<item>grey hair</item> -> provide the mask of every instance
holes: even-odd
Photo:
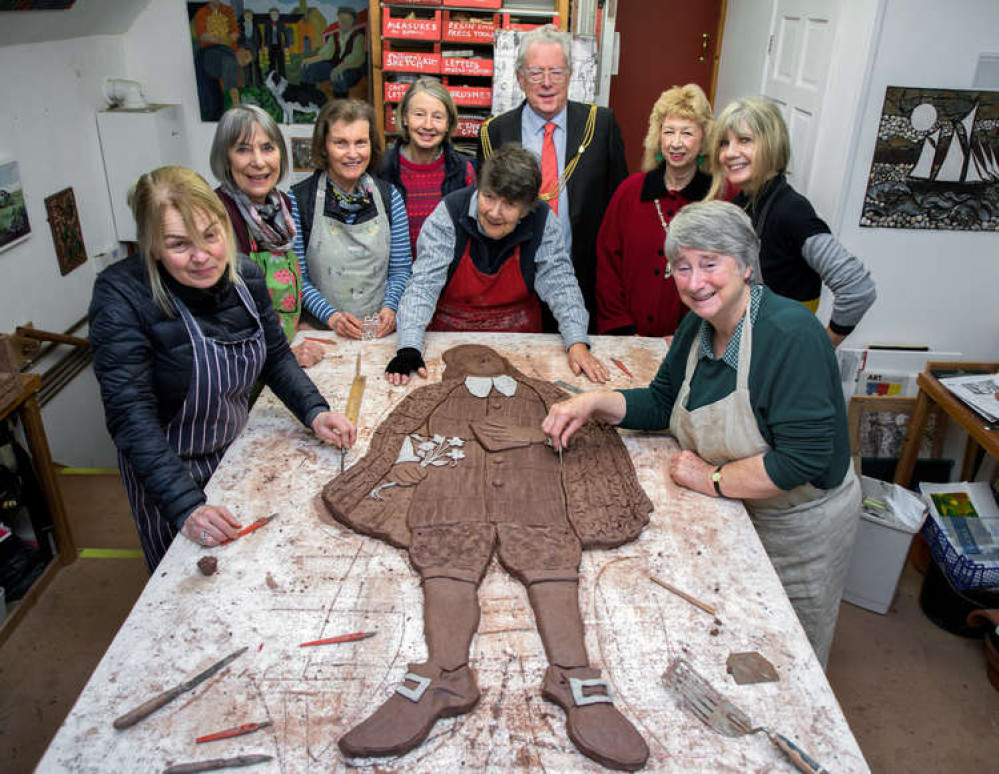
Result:
[[[561,46],[565,58],[567,70],[571,72],[573,68],[572,57],[572,39],[570,33],[560,30],[555,24],[547,24],[527,32],[520,37],[516,57],[516,70],[520,71],[524,68],[528,51],[531,45],[538,44],[557,44]]]
[[[266,136],[279,148],[280,160],[279,182],[287,174],[289,165],[285,141],[278,125],[271,115],[258,106],[250,104],[242,104],[227,110],[218,121],[210,152],[210,167],[213,174],[218,180],[233,188],[237,188],[231,173],[228,155],[229,151],[241,141],[249,138],[252,134],[254,124],[258,124]]]
[[[448,125],[445,139],[450,141],[457,126],[458,120],[457,110],[450,92],[442,84],[438,79],[430,76],[424,76],[419,78],[410,85],[396,110],[396,119],[399,133],[404,144],[409,144],[411,140],[408,126],[405,121],[405,117],[413,97],[420,93],[425,93],[441,102],[444,106],[448,121]]]
[[[684,248],[709,251],[732,257],[739,265],[741,270],[750,269],[749,284],[760,284],[759,255],[760,241],[747,214],[739,207],[731,203],[718,200],[712,200],[688,204],[682,208],[670,223],[665,243],[665,251],[672,269],[679,256],[680,250]]]

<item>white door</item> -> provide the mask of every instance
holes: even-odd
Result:
[[[837,0],[777,0],[772,24],[762,93],[779,104],[789,130],[791,143],[791,159],[788,176],[799,191],[808,191],[819,118],[826,89],[827,76],[832,65],[833,40],[835,33]]]

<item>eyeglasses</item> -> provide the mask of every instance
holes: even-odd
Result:
[[[569,74],[568,70],[564,68],[552,68],[548,69],[535,67],[530,68],[523,68],[522,71],[528,81],[533,84],[542,83],[547,75],[552,84],[561,84],[565,82]]]

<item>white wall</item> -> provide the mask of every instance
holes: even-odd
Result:
[[[862,106],[860,132],[846,182],[843,221],[838,232],[844,243],[864,259],[878,284],[879,299],[850,340],[857,342],[920,342],[939,350],[960,351],[975,359],[999,360],[999,304],[995,298],[999,277],[999,233],[859,228],[859,222],[886,86],[971,89],[979,54],[999,48],[999,11],[994,0],[962,0],[956,3],[940,3],[935,0],[886,0],[883,20],[870,73],[870,87]]]
[[[835,54],[816,144],[815,171],[807,195],[845,246],[863,259],[877,283],[879,299],[847,342],[849,347],[873,343],[921,343],[937,350],[964,352],[971,359],[999,360],[999,305],[994,298],[999,271],[999,233],[859,228],[859,222],[886,86],[970,89],[979,54],[999,48],[996,0],[964,0],[946,5],[935,0],[843,0],[834,44]],[[716,102],[718,110],[737,95],[758,93],[761,87],[773,0],[728,0]],[[818,315],[827,320],[831,304],[826,290]]]
[[[106,76],[121,75],[125,65],[120,36],[95,36],[71,40],[0,47],[0,106],[0,157],[18,161],[31,230],[28,240],[0,254],[0,331],[10,332],[30,319],[39,328],[60,333],[86,314],[96,267],[91,259],[64,277],[60,273],[44,206],[44,198],[69,186],[74,190],[84,241],[89,257],[107,250],[115,240],[96,127],[96,111],[104,106],[103,85]],[[82,374],[42,413],[54,460],[68,464],[110,466],[114,463],[92,374]]]

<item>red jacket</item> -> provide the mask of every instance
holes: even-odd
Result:
[[[618,187],[606,211],[597,240],[597,329],[600,334],[621,329],[644,336],[667,336],[673,334],[687,309],[680,299],[673,278],[664,278],[667,262],[664,251],[665,232],[654,203],[658,199],[664,221],[669,223],[683,205],[703,199],[710,187],[711,178],[700,170],[681,192],[667,192],[664,180],[664,166],[660,166],[650,172],[632,174]]]

